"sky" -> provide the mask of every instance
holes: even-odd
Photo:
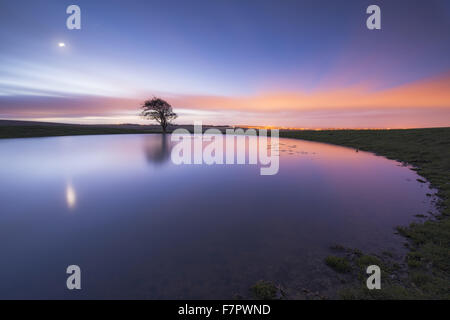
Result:
[[[187,125],[200,120],[205,124],[251,125],[305,128],[401,128],[450,126],[450,0],[398,0],[394,1],[364,0],[329,1],[323,0],[189,0],[136,1],[132,0],[45,0],[40,1],[0,0],[0,118],[78,123],[147,123],[139,115],[139,107],[145,99],[157,96],[167,100],[179,115],[176,123]],[[73,3],[81,7],[81,30],[68,30],[66,26],[66,8]],[[366,8],[373,3],[381,7],[381,30],[368,30]]]

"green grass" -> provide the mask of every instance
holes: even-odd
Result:
[[[157,125],[138,125],[134,124],[112,125],[85,125],[71,124],[51,123],[27,121],[1,120],[0,118],[0,139],[11,138],[45,137],[56,136],[96,135],[115,134],[143,134],[162,133],[161,127]],[[168,133],[178,128],[184,128],[193,133],[194,127],[191,125],[171,125],[168,129]],[[203,125],[203,130],[214,128],[221,130],[225,130],[227,126],[217,126]]]
[[[271,282],[262,280],[258,280],[256,284],[251,287],[251,292],[254,298],[260,300],[272,300],[276,298],[278,290],[276,286]]]
[[[378,258],[370,255],[361,255],[361,256],[357,258],[356,263],[361,270],[364,271],[365,271],[368,266],[372,265],[376,265],[380,267],[381,268],[383,264],[382,263]]]
[[[344,294],[344,298],[374,298],[378,297],[391,299],[399,298],[450,299],[450,128],[433,128],[429,129],[383,130],[340,130],[318,131],[293,131],[285,130],[280,133],[280,137],[294,138],[328,143],[350,147],[365,151],[369,151],[388,158],[393,159],[412,166],[415,171],[429,182],[433,188],[438,190],[438,206],[441,214],[432,220],[427,220],[422,223],[413,223],[408,226],[401,226],[397,228],[398,232],[409,240],[409,246],[410,251],[406,258],[409,277],[405,282],[388,287],[384,293],[367,292],[362,289],[356,294],[350,290]],[[425,182],[425,179],[418,179],[419,182]]]
[[[344,258],[339,257],[335,256],[329,256],[325,258],[325,262],[326,264],[337,272],[342,273],[346,273],[351,271],[351,268],[349,262]]]
[[[114,127],[109,127],[82,125],[31,125],[9,126],[0,126],[0,138],[20,138],[37,137],[60,136],[88,135],[111,134],[126,134],[149,133],[161,132],[154,129],[137,129]]]

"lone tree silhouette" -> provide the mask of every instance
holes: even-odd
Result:
[[[143,118],[151,120],[156,120],[161,126],[164,133],[166,133],[167,127],[171,122],[173,120],[177,118],[177,114],[172,111],[172,107],[169,103],[162,99],[154,97],[150,100],[146,100],[141,107],[142,110],[141,115]]]

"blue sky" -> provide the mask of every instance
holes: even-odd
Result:
[[[437,120],[448,114],[444,96],[428,105],[418,106],[396,108],[386,97],[378,100],[385,105],[371,106],[362,100],[361,107],[348,110],[346,103],[356,100],[353,96],[387,91],[437,79],[446,85],[450,68],[450,6],[448,1],[287,1],[216,0],[212,1],[93,1],[42,1],[2,0],[0,14],[0,118],[54,119],[81,122],[98,120],[120,122],[138,121],[136,103],[157,94],[170,101],[183,116],[178,121],[188,122],[197,117],[209,123],[229,122],[250,124],[331,127],[330,116],[337,126],[358,126],[357,118],[362,121],[360,126],[392,126],[392,115],[399,114],[399,119],[411,116],[414,122],[397,125],[415,125],[417,118],[429,113],[429,121],[421,125],[443,125]],[[382,30],[368,30],[365,25],[367,15],[364,10],[371,4],[378,4],[382,10]],[[79,5],[82,12],[82,30],[67,30],[65,10],[71,4]],[[336,90],[345,93],[337,95],[343,100],[340,108],[326,102],[334,99]],[[363,123],[368,113],[380,115],[376,123]],[[288,103],[277,103],[275,96],[284,101],[293,95],[297,96]],[[270,103],[256,103],[262,97],[272,96]],[[59,49],[58,42],[64,42],[67,46]],[[405,88],[405,100],[410,95]],[[349,115],[355,115],[349,123]]]

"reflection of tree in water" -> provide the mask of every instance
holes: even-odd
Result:
[[[151,163],[162,164],[169,160],[170,156],[171,148],[170,144],[168,140],[168,134],[161,134],[160,136],[161,138],[159,142],[155,140],[153,136],[150,136],[145,145],[145,151],[147,160]]]

